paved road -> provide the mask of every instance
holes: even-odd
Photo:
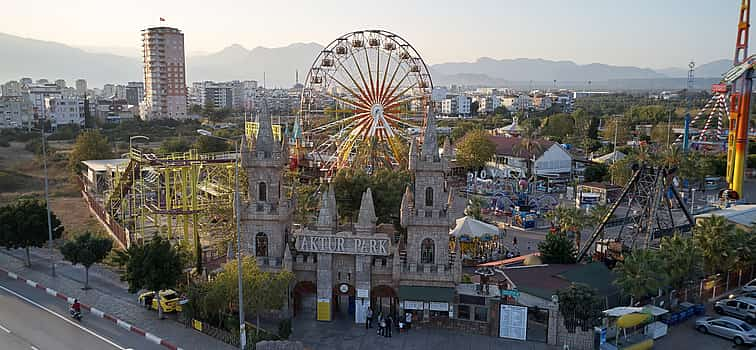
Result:
[[[81,324],[70,318],[67,313],[68,307],[65,301],[46,294],[43,290],[32,288],[20,282],[10,279],[5,276],[0,276],[0,343],[3,350],[41,350],[52,349],[69,350],[88,349],[97,350],[132,349],[165,350],[160,346],[148,341],[143,337],[125,330],[106,320],[92,316],[85,312]]]

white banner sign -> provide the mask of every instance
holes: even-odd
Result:
[[[433,311],[447,311],[449,310],[449,306],[448,303],[434,302],[430,302],[430,306],[429,309]]]
[[[296,249],[302,252],[327,253],[331,253],[361,255],[382,255],[384,256],[389,254],[390,243],[388,239],[384,238],[370,238],[350,237],[330,235],[306,235],[302,234],[296,236]]]
[[[356,292],[358,298],[369,298],[369,291],[365,289],[357,289]]]
[[[411,310],[422,310],[423,308],[423,302],[419,301],[404,301],[404,309]]]

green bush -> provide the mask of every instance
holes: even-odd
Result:
[[[278,334],[281,339],[288,339],[291,334],[292,330],[292,326],[291,321],[290,319],[284,319],[279,322],[279,327]]]

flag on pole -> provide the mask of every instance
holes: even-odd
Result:
[[[158,19],[162,22],[166,21],[165,20],[165,18],[161,17]]]

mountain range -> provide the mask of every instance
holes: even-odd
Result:
[[[556,61],[537,58],[497,59],[482,57],[473,62],[440,63],[429,66],[435,85],[465,85],[530,87],[551,86],[554,79],[560,87],[588,87],[622,89],[623,82],[628,81],[634,86],[660,87],[668,83],[676,87],[685,87],[684,79],[687,75],[687,68],[675,67],[656,70],[629,66],[618,66],[598,63],[578,64],[571,61]],[[82,49],[59,43],[31,39],[0,33],[0,52],[4,52],[0,64],[0,82],[19,79],[25,77],[54,79],[63,78],[72,84],[75,79],[85,78],[92,88],[107,83],[122,83],[142,80],[142,61],[138,56],[140,48],[134,47],[135,55],[125,56],[102,52],[113,51],[106,48],[97,49],[92,47]],[[264,79],[267,87],[289,87],[294,83],[296,75],[303,81],[307,71],[323,46],[316,43],[296,43],[284,47],[274,48],[257,47],[250,50],[238,44],[231,45],[218,52],[200,55],[189,55],[186,60],[188,82],[207,80],[221,81],[232,80],[257,80],[262,84]],[[720,75],[732,66],[731,60],[722,59],[701,65],[694,70],[697,78],[715,78],[707,80],[717,80]],[[119,47],[117,52],[123,54],[129,52]]]

